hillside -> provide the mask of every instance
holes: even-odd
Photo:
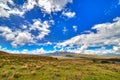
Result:
[[[93,62],[93,59],[81,58],[75,58],[75,57],[71,59],[63,58],[65,59],[59,59],[51,57],[44,56],[30,55],[21,55],[17,54],[17,55],[5,53],[4,52],[0,52],[1,56],[0,54],[0,80],[119,80],[120,78],[120,66],[119,64],[109,63],[102,63],[98,61],[99,62]],[[86,57],[88,57],[87,55]],[[98,60],[97,58],[96,60]]]
[[[10,54],[6,52],[0,51],[0,55],[10,55]]]
[[[40,55],[42,56],[48,56],[60,58],[68,58],[66,59],[71,58],[85,59],[103,59],[116,58],[120,58],[120,57],[115,54],[111,54],[113,55],[109,54],[101,55],[87,54],[80,54],[68,52],[56,52],[52,53],[48,53]]]

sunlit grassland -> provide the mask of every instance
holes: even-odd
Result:
[[[120,80],[120,65],[116,64],[112,64],[108,63],[108,64],[95,63],[94,64],[92,60],[76,59],[59,59],[61,60],[54,58],[50,57],[46,57],[27,55],[2,55],[4,54],[0,55],[0,80]]]

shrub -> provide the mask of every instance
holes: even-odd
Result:
[[[10,69],[16,69],[16,66],[11,66]]]
[[[31,71],[32,76],[33,75],[36,75],[37,74],[36,71]]]
[[[3,63],[0,63],[0,68],[2,68],[4,66]]]
[[[104,64],[105,63],[111,63],[108,61],[104,60],[100,62]]]
[[[22,76],[23,75],[19,73],[15,73],[14,76],[14,78],[18,78]]]
[[[42,67],[43,66],[36,66],[36,70],[40,70]]]
[[[27,67],[29,66],[25,65],[21,67],[21,69],[26,70],[29,68]]]
[[[9,72],[8,71],[4,71],[2,74],[3,79],[4,78],[8,76]]]

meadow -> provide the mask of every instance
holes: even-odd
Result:
[[[0,80],[120,80],[120,66],[119,64],[107,63],[101,64],[103,63],[95,63],[91,60],[83,59],[59,59],[51,57],[44,56],[30,55],[14,55],[1,52],[0,53]]]

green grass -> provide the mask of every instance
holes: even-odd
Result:
[[[108,64],[95,63],[94,64],[92,60],[76,59],[63,59],[57,60],[56,58],[48,57],[35,56],[19,55],[6,55],[2,54],[1,56],[0,54],[0,80],[120,80],[120,65],[115,64],[111,64],[107,63]]]

